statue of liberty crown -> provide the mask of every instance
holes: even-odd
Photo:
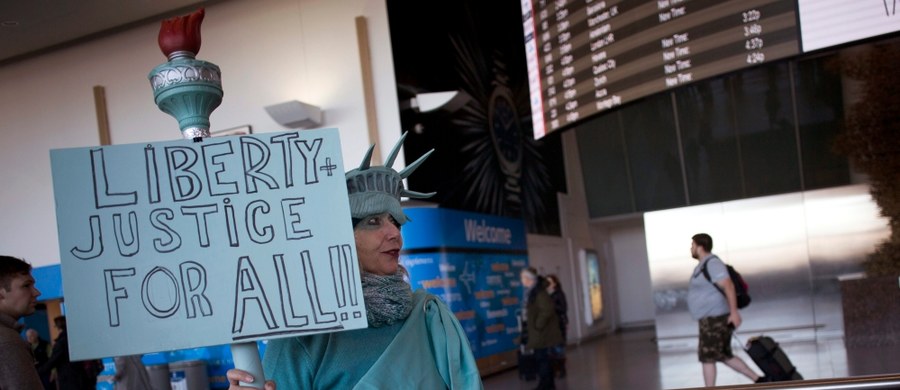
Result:
[[[401,226],[410,219],[403,212],[400,203],[401,197],[405,197],[421,199],[431,197],[437,193],[424,193],[407,190],[404,186],[402,180],[408,177],[433,153],[434,148],[399,172],[395,171],[392,166],[408,133],[404,133],[390,152],[384,166],[370,166],[371,158],[375,145],[370,146],[359,167],[346,173],[346,180],[352,218],[361,219],[369,216],[389,212]]]

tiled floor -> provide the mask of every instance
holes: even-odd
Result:
[[[655,331],[650,329],[621,332],[591,340],[580,345],[569,347],[567,365],[568,377],[556,381],[556,389],[624,389],[648,390],[699,387],[703,385],[701,367],[696,358],[696,351],[688,350],[659,352],[654,341]],[[780,345],[805,379],[815,379],[900,372],[900,348],[862,348],[854,350],[845,349],[842,339],[823,342],[806,341]],[[532,389],[537,385],[535,381],[527,382],[520,380],[516,368],[484,378],[485,390]],[[746,378],[719,363],[717,385],[742,384],[750,383]],[[745,360],[755,371],[760,372],[750,358],[742,351],[735,347],[736,355]]]

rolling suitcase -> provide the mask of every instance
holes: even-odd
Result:
[[[771,382],[780,381],[799,380],[803,379],[779,345],[771,337],[765,336],[760,336],[749,339],[745,350],[748,354]]]
[[[521,313],[517,313],[517,320],[520,333],[520,345],[517,351],[517,358],[519,378],[526,381],[531,381],[537,379],[537,362],[534,355],[534,351],[526,347],[528,336],[526,322]]]
[[[517,352],[518,358],[518,366],[519,378],[526,381],[531,381],[537,379],[537,363],[533,351],[526,350],[523,345],[519,349]]]

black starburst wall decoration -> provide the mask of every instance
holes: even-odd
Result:
[[[445,207],[523,219],[530,233],[560,235],[557,193],[566,191],[559,134],[553,134],[537,141],[533,138],[519,1],[467,1],[436,2],[387,1],[403,131],[410,132],[404,145],[407,161],[412,161],[433,147],[436,151],[408,183],[412,190],[439,193],[432,200]],[[421,93],[457,91],[457,95],[447,104],[433,111],[423,112],[410,101]]]

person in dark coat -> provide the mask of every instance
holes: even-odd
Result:
[[[566,376],[565,357],[566,332],[568,324],[566,296],[563,291],[557,276],[553,274],[546,276],[547,286],[547,290],[553,302],[555,311],[559,320],[559,325],[562,337],[562,343],[552,348],[551,353],[551,361],[554,373],[561,378]]]
[[[35,280],[31,274],[32,268],[30,264],[21,259],[10,256],[0,256],[0,389],[33,390],[41,390],[43,386],[37,373],[34,369],[34,360],[27,342],[19,335],[25,326],[17,321],[22,318],[35,312],[37,301],[40,292],[35,286]]]
[[[65,316],[54,317],[54,325],[59,329],[60,333],[54,342],[51,355],[47,362],[40,368],[39,373],[49,373],[51,370],[56,369],[56,381],[60,390],[94,390],[95,386],[90,388],[90,382],[83,363],[70,361]],[[96,378],[94,378],[94,384],[96,384]]]
[[[46,339],[41,338],[37,330],[33,329],[26,329],[26,338],[30,346],[34,360],[35,369],[38,369],[49,360],[51,349],[50,343]],[[45,389],[51,389],[55,388],[55,384],[51,384],[49,373],[45,373],[41,374],[38,374]]]
[[[559,319],[554,308],[552,299],[546,290],[547,284],[546,280],[538,275],[536,269],[529,267],[521,270],[520,277],[523,287],[527,289],[525,311],[527,333],[528,335],[526,348],[533,349],[537,364],[539,381],[537,390],[555,389],[554,378],[550,358],[550,349],[563,342],[559,324]]]

